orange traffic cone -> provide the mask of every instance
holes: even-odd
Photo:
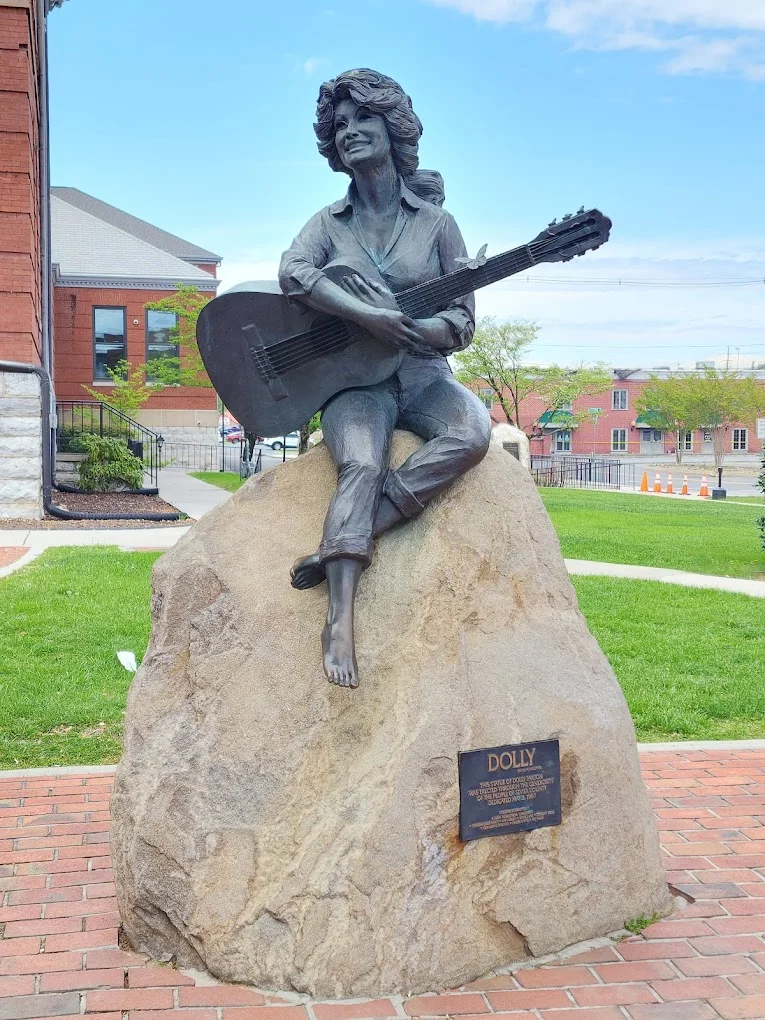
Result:
[[[661,493],[662,491],[660,476],[659,472],[656,472],[655,479],[653,487],[653,493]]]
[[[688,484],[688,477],[686,472],[683,477],[683,483],[681,491],[681,494],[685,495],[689,495]]]
[[[672,475],[670,471],[668,474],[667,486],[665,491],[670,494],[674,493],[673,485],[672,480]]]
[[[640,492],[649,492],[648,477],[647,472],[644,471],[642,477],[640,488]]]
[[[707,482],[707,478],[705,474],[702,477],[701,488],[700,486],[699,496],[704,497],[709,497],[709,492]]]

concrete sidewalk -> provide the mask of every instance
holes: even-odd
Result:
[[[161,498],[192,518],[197,519],[229,499],[232,493],[194,478],[184,471],[164,470],[159,473],[158,489]]]
[[[604,576],[657,581],[691,587],[713,589],[749,595],[754,597],[765,598],[765,581],[702,574],[664,568],[596,562],[584,560],[566,559],[565,563],[569,574],[580,575]]]

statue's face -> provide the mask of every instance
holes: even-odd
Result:
[[[334,122],[336,147],[342,163],[351,171],[379,165],[390,156],[391,148],[390,141],[383,117],[370,111],[363,106],[359,106],[350,99],[339,101],[335,110]]]

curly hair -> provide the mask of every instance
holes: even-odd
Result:
[[[336,103],[347,98],[384,118],[391,144],[391,153],[396,169],[409,189],[424,200],[440,206],[444,200],[444,185],[442,175],[436,171],[418,169],[418,144],[423,130],[421,122],[413,110],[411,99],[394,79],[367,68],[348,70],[321,86],[317,103],[317,118],[314,129],[318,139],[318,148],[333,170],[352,174],[340,158],[335,142],[334,116]]]

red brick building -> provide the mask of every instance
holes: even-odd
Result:
[[[570,409],[576,417],[593,409],[599,409],[590,419],[577,424],[567,422],[566,410],[549,415],[541,398],[531,394],[521,405],[520,423],[532,436],[531,455],[570,454],[584,456],[592,455],[621,457],[633,455],[660,456],[675,453],[676,434],[655,429],[641,418],[635,404],[651,376],[667,377],[668,370],[629,370],[613,369],[611,386],[602,393],[578,398]],[[727,438],[727,453],[740,455],[762,453],[765,428],[765,415],[759,421],[743,422],[730,429]],[[708,430],[697,430],[686,439],[685,454],[712,455],[712,439]],[[765,370],[752,370],[741,374],[751,375],[765,388]],[[491,412],[493,419],[498,422],[506,420],[498,403],[493,403]],[[529,430],[527,425],[538,418],[539,425]],[[484,387],[481,392],[488,400],[487,391]]]
[[[123,359],[135,365],[178,351],[170,343],[169,331],[176,321],[170,313],[146,310],[146,304],[172,293],[177,283],[191,285],[213,297],[219,284],[215,274],[221,257],[73,188],[51,188],[51,216],[53,283],[53,378],[58,401],[90,399],[82,386],[102,390],[106,401],[113,387],[107,370]],[[216,393],[211,389],[193,387],[164,387],[153,396],[138,415],[142,423],[178,440],[214,441],[217,436]]]

